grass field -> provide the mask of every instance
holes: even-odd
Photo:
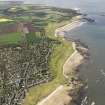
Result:
[[[18,43],[20,40],[21,42],[22,35],[21,37],[21,33],[8,33],[10,34],[2,35],[0,37],[0,44],[5,44]]]
[[[50,68],[52,73],[54,77],[54,78],[51,82],[43,84],[33,87],[29,89],[29,94],[28,92],[24,101],[23,105],[36,105],[38,101],[39,101],[48,95],[58,87],[59,85],[64,84],[66,83],[65,79],[64,79],[62,71],[63,69],[63,65],[67,59],[70,55],[71,53],[72,55],[73,50],[71,46],[71,43],[64,40],[60,38],[56,38],[54,35],[55,29],[58,27],[63,25],[67,23],[68,22],[63,22],[59,24],[53,23],[49,23],[48,27],[46,28],[47,30],[47,36],[53,39],[55,39],[61,42],[61,44],[59,45],[54,45],[53,48],[53,52],[51,56],[51,58],[49,62]]]

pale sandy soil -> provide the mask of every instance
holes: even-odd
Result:
[[[4,18],[0,18],[0,22],[3,22],[14,21],[9,19]]]
[[[39,103],[37,104],[40,105],[68,105],[72,99],[73,98],[69,96],[68,93],[69,90],[73,88],[72,87],[68,87],[68,88],[62,85],[60,86],[46,98]]]
[[[64,74],[65,78],[69,78],[69,76],[70,76],[72,72],[74,72],[75,69],[78,68],[79,65],[83,62],[84,62],[84,57],[76,50],[75,45],[76,47],[75,42],[72,42],[72,47],[73,45],[74,52],[67,60],[63,66],[63,76]]]

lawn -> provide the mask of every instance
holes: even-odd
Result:
[[[20,40],[21,42],[22,35],[21,37],[21,33],[8,33],[10,34],[2,35],[0,37],[0,44],[5,44],[18,43]]]
[[[27,94],[25,99],[23,105],[36,105],[38,101],[39,101],[48,95],[58,87],[59,85],[64,84],[66,83],[65,79],[64,79],[62,71],[63,65],[69,56],[72,54],[73,50],[71,46],[71,43],[64,40],[63,39],[54,37],[54,33],[56,28],[65,24],[65,22],[63,22],[59,24],[51,23],[50,22],[47,28],[46,27],[47,31],[47,36],[51,38],[55,39],[61,42],[61,44],[59,45],[54,45],[53,48],[53,52],[51,56],[51,58],[49,62],[50,69],[54,77],[54,78],[51,82],[43,84],[30,88],[28,93]]]

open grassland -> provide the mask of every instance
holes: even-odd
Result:
[[[14,43],[15,44],[21,41],[22,37],[21,33],[8,33],[4,35],[0,35],[0,44],[9,44]]]
[[[50,67],[50,69],[54,77],[54,78],[51,82],[39,85],[35,87],[30,88],[29,93],[27,93],[27,95],[24,101],[23,105],[36,105],[38,101],[42,99],[48,95],[60,85],[62,84],[66,84],[64,83],[66,82],[63,76],[62,71],[63,65],[64,63],[70,55],[71,53],[72,55],[73,50],[71,46],[71,43],[64,40],[60,38],[56,39],[58,38],[55,38],[54,33],[56,28],[60,26],[65,24],[65,22],[63,22],[59,24],[54,23],[50,23],[47,28],[47,33],[48,37],[55,39],[61,42],[61,44],[59,45],[54,45],[53,48],[53,52],[50,59],[49,63]]]

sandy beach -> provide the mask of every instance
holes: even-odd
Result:
[[[38,105],[73,105],[75,104],[75,105],[77,104],[72,101],[75,100],[77,100],[79,96],[78,92],[81,88],[84,85],[78,80],[74,81],[76,80],[72,81],[71,82],[69,85],[70,86],[64,86],[62,85],[60,86],[48,96],[37,104]],[[86,55],[88,50],[89,49],[84,48],[84,46],[78,46],[78,48],[83,49],[81,50],[85,53],[84,54],[80,54],[82,53],[78,51],[80,50],[77,50],[77,44],[76,42],[72,42],[72,46],[74,50],[74,53],[71,55],[70,56],[64,64],[63,67],[63,75],[69,82],[70,77],[72,73],[72,72],[76,72],[76,70],[78,67],[79,66],[83,63],[85,59],[84,55]],[[55,30],[55,36],[58,37],[60,36],[61,37],[63,36],[64,38],[65,32],[70,31],[70,30],[80,26],[83,24],[85,24],[79,20],[75,20],[77,21],[74,21],[69,24],[59,28]],[[71,94],[71,91],[75,92],[75,96],[73,92],[73,96],[69,94]],[[86,51],[83,51],[84,50]]]
[[[71,23],[56,29],[55,31],[55,35],[56,37],[61,36],[59,37],[64,37],[66,33],[67,32],[71,30],[81,26],[85,23],[87,22],[82,22],[81,19],[83,17],[79,16],[76,16],[71,22]]]
[[[84,62],[84,57],[76,50],[76,46],[75,42],[72,42],[72,46],[74,50],[74,52],[67,60],[63,66],[63,74],[65,77],[65,78],[69,79],[69,75],[70,76],[72,72],[76,72],[74,71],[77,67],[78,68],[79,65]]]

